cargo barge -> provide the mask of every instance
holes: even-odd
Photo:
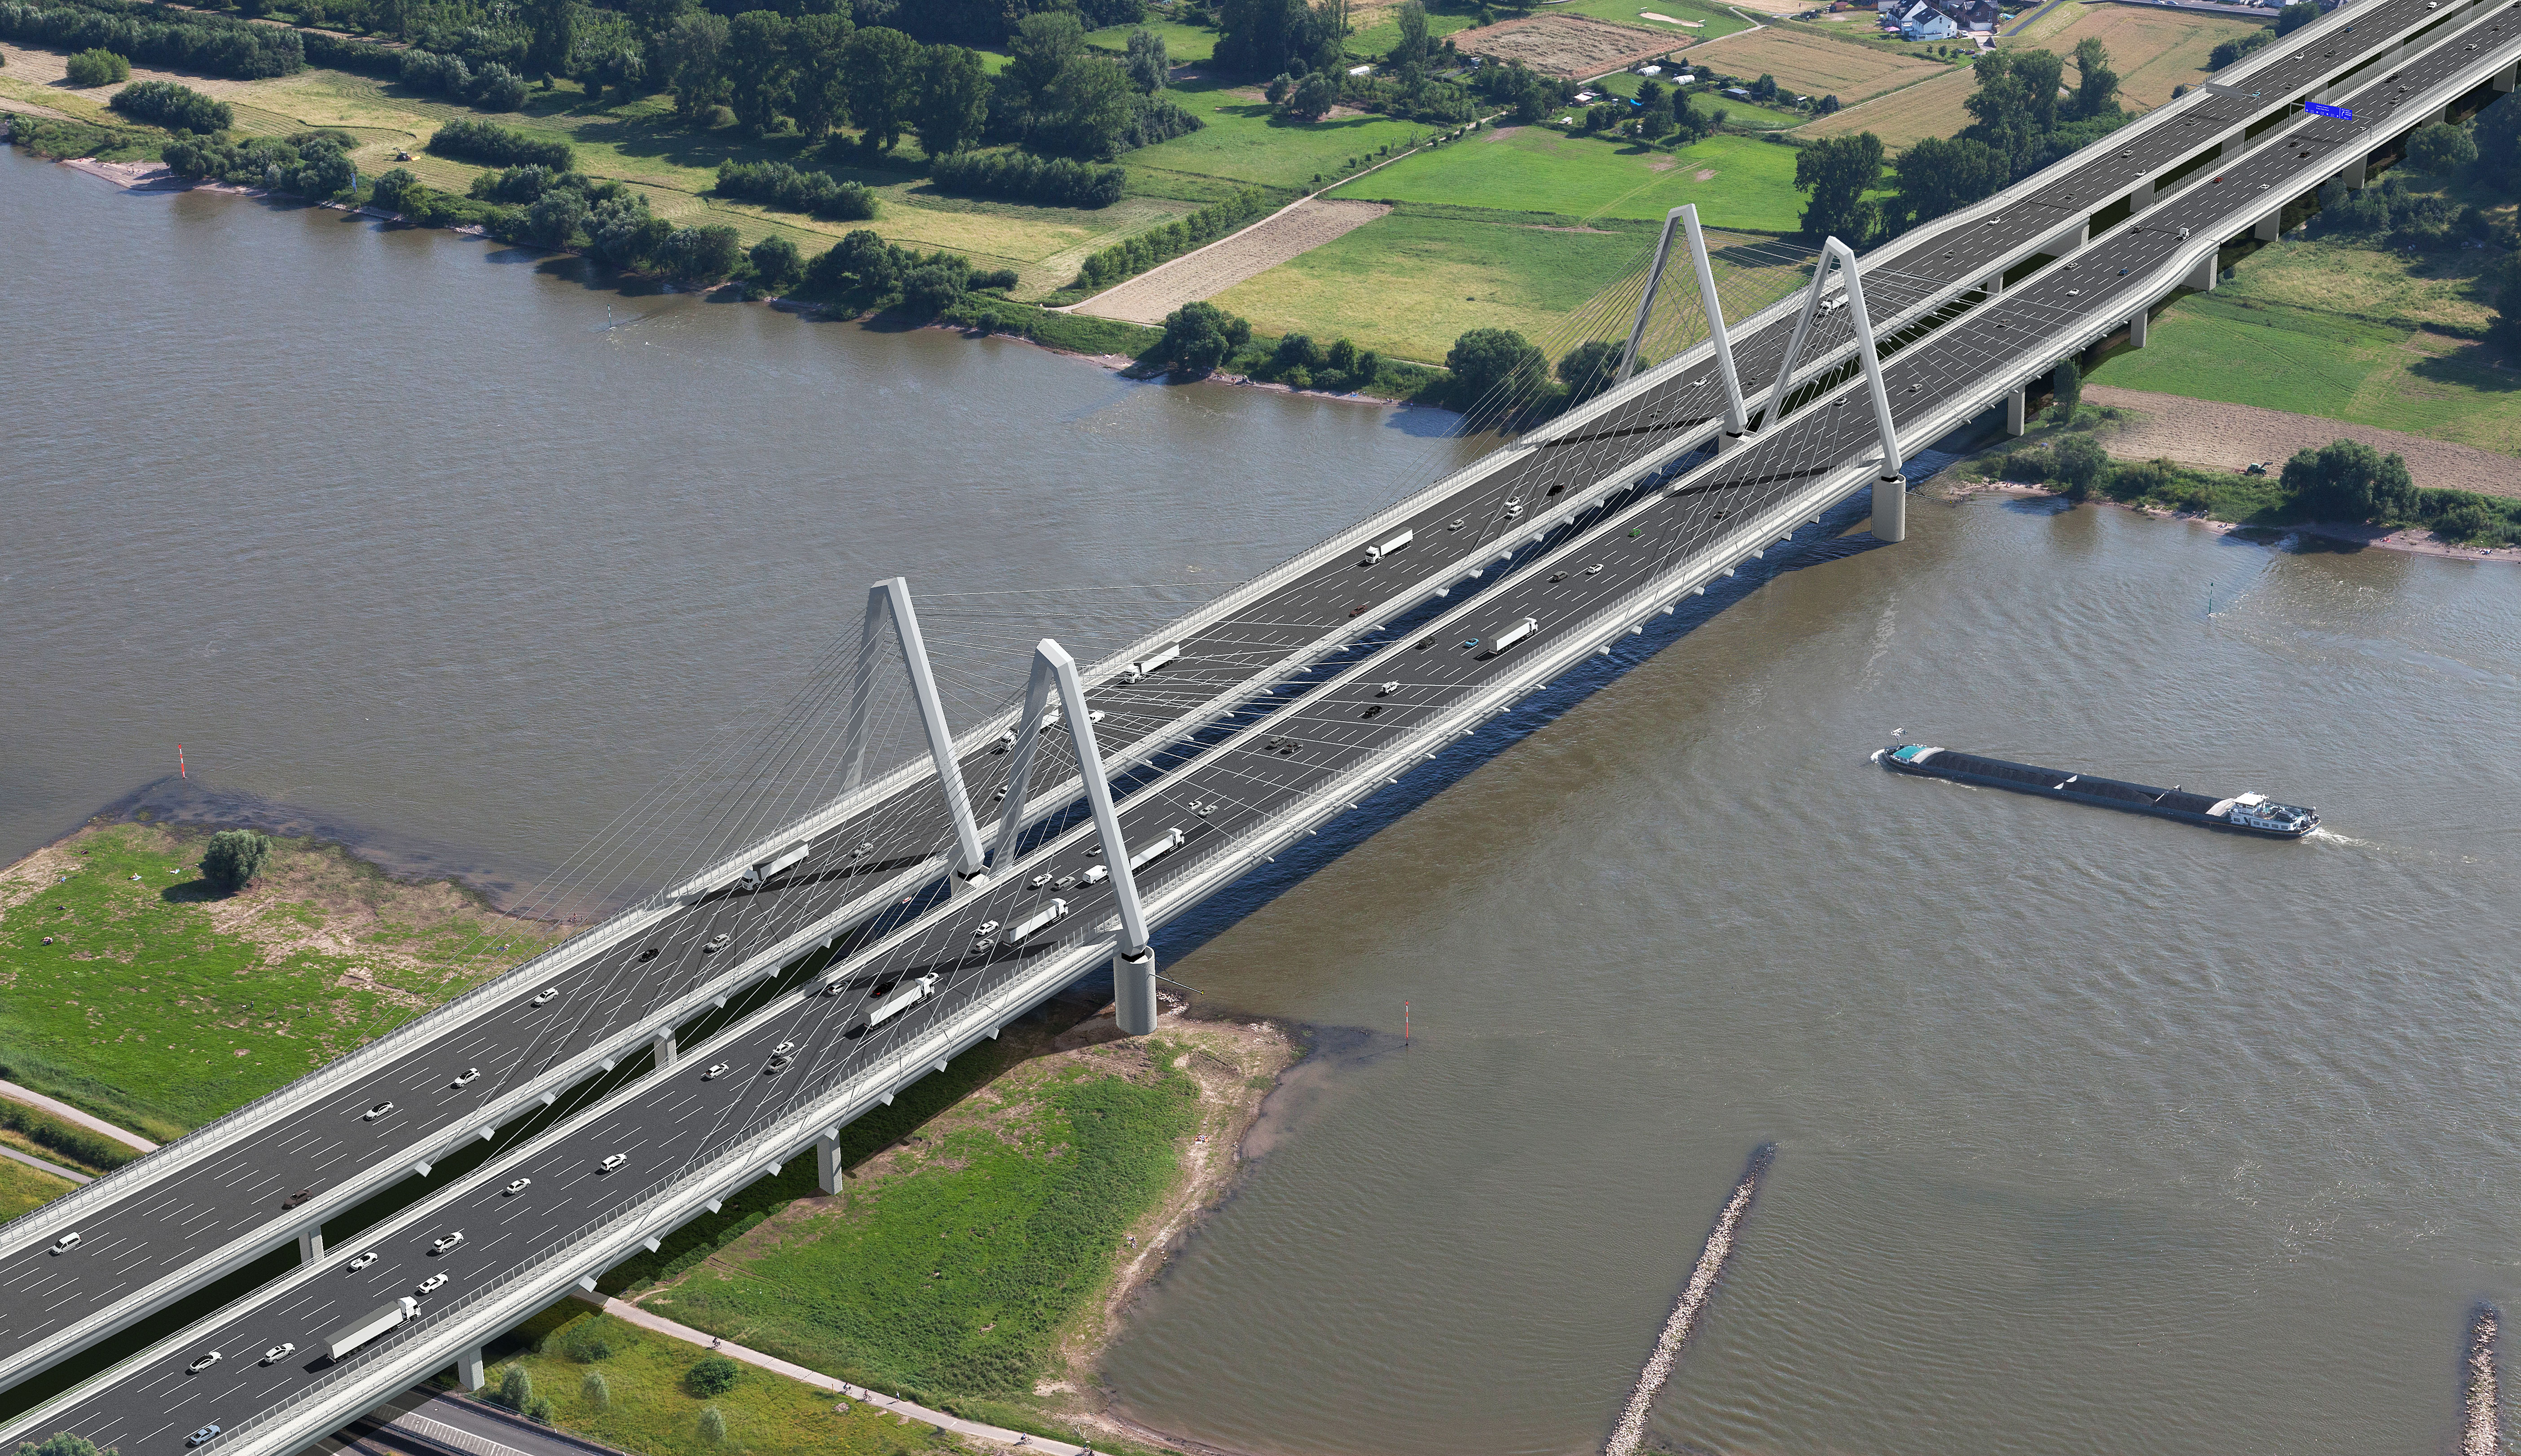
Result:
[[[1976,755],[1929,746],[1902,743],[1876,751],[1872,759],[1891,770],[2149,814],[2194,824],[2276,838],[2300,839],[2319,827],[2315,809],[2278,803],[2256,792],[2222,798],[2172,788],[2167,790]]]

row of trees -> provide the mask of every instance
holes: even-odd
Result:
[[[1267,196],[1258,189],[1247,189],[1232,198],[1202,208],[1187,216],[1089,255],[1073,286],[1100,290],[1212,242],[1260,215],[1268,206]]]
[[[180,133],[209,134],[224,130],[233,124],[233,106],[172,81],[150,79],[124,88],[110,99],[109,107],[143,122]]]
[[[46,0],[42,3],[0,0],[0,37],[66,52],[99,49],[130,61],[240,78],[256,78],[291,74],[304,68],[303,47],[296,30],[193,12],[174,11],[136,0]]]

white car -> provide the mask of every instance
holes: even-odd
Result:
[[[993,919],[985,921],[977,928],[976,934],[984,936],[993,934],[1000,927],[1000,922]]]
[[[1587,567],[1584,571],[1585,576],[1598,573],[1604,569],[1604,564],[1597,562]]]
[[[1398,692],[1401,684],[1397,681],[1387,681],[1379,686],[1377,697],[1388,697]]]
[[[732,938],[731,933],[721,933],[706,943],[703,949],[703,954],[711,954],[723,948],[731,942]]]
[[[50,1252],[57,1254],[67,1251],[77,1245],[81,1239],[80,1233],[74,1230],[64,1232],[51,1247]]]
[[[1044,887],[1050,884],[1054,878],[1052,873],[1045,871],[1034,875],[1029,883],[1029,888],[1037,890]]]
[[[606,1157],[601,1161],[599,1170],[604,1173],[608,1173],[617,1169],[626,1162],[626,1155],[617,1153]]]
[[[396,1105],[390,1101],[382,1101],[362,1115],[362,1120],[373,1121],[394,1111]]]
[[[706,1069],[703,1075],[703,1080],[710,1080],[725,1075],[730,1069],[728,1064],[722,1062],[712,1064]]]
[[[851,853],[850,858],[860,857],[872,851],[875,846],[873,842],[861,842]]]
[[[220,1351],[212,1350],[196,1359],[188,1368],[188,1374],[198,1374],[206,1370],[220,1361],[223,1357]]]
[[[535,1007],[543,1006],[556,998],[559,993],[559,989],[556,985],[547,988],[532,999],[529,1004]]]
[[[358,1272],[374,1262],[379,1255],[377,1251],[372,1250],[363,1252],[351,1259],[345,1266],[346,1272]]]
[[[427,1295],[445,1285],[449,1279],[449,1274],[441,1272],[433,1275],[420,1283],[416,1288],[416,1292],[421,1295]]]
[[[784,1056],[793,1053],[797,1045],[792,1041],[784,1041],[773,1049],[772,1056]]]
[[[520,1177],[509,1183],[503,1191],[503,1197],[512,1197],[522,1192],[530,1185],[531,1181],[530,1177]]]
[[[460,1229],[443,1235],[433,1243],[430,1252],[434,1255],[443,1254],[464,1242],[466,1236]]]
[[[295,1343],[284,1342],[269,1348],[265,1351],[259,1363],[269,1365],[288,1356],[296,1349]]]
[[[452,1080],[451,1086],[457,1088],[467,1086],[481,1074],[479,1068],[468,1068],[464,1072]]]
[[[197,1447],[206,1443],[219,1434],[222,1429],[218,1424],[213,1423],[206,1425],[190,1434],[186,1440],[187,1447]]]

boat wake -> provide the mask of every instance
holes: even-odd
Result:
[[[1647,1416],[1689,1339],[1737,1242],[1740,1227],[1775,1156],[1775,1145],[1765,1143],[1754,1151],[1748,1166],[1719,1214],[1699,1258],[1604,1449],[1604,1456],[1636,1456],[1643,1442]]]

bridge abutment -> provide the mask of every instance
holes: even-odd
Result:
[[[1115,949],[1112,965],[1114,978],[1116,1024],[1125,1035],[1144,1035],[1154,1031],[1156,1017],[1155,955],[1149,946],[1133,956],[1122,949]]]

